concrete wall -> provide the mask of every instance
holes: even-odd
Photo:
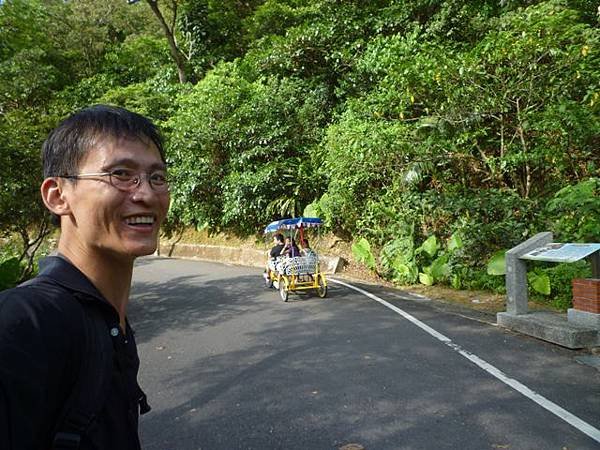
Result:
[[[183,258],[189,258],[254,267],[264,267],[267,259],[267,250],[260,250],[256,249],[209,245],[203,244],[165,243],[161,243],[159,255],[164,256]],[[321,255],[319,257],[321,264],[321,270],[326,273],[336,273],[342,266],[342,261],[340,257],[336,257]]]

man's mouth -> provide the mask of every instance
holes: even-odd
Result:
[[[151,226],[153,225],[155,221],[155,217],[146,215],[139,215],[141,216],[136,216],[126,217],[125,221],[127,225],[138,226],[144,227],[147,226]]]

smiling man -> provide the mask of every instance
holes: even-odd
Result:
[[[133,332],[127,319],[127,307],[135,257],[152,254],[156,249],[159,227],[166,215],[169,203],[169,188],[162,142],[159,132],[148,119],[121,108],[98,105],[79,111],[61,123],[49,136],[42,149],[44,180],[41,186],[42,199],[61,231],[56,255],[46,258],[37,277],[16,288],[0,293],[0,448],[8,450],[51,449],[139,449],[138,416],[149,409],[144,395],[137,382],[139,363]]]

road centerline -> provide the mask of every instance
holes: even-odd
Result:
[[[400,315],[435,338],[497,379],[518,392],[588,436],[600,444],[600,430],[571,413],[555,403],[532,390],[520,382],[508,376],[503,372],[491,364],[480,358],[476,355],[465,350],[459,345],[455,343],[449,338],[405,311],[373,294],[365,290],[342,281],[334,279],[329,279],[328,281],[341,285],[360,293],[377,302]]]

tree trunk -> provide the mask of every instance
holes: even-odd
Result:
[[[183,56],[176,42],[174,35],[174,25],[171,29],[166,22],[158,6],[158,0],[146,0],[146,1],[157,18],[166,37],[169,47],[170,53],[177,67],[180,84],[183,84],[187,82],[186,64]],[[175,16],[173,21],[175,24]]]

